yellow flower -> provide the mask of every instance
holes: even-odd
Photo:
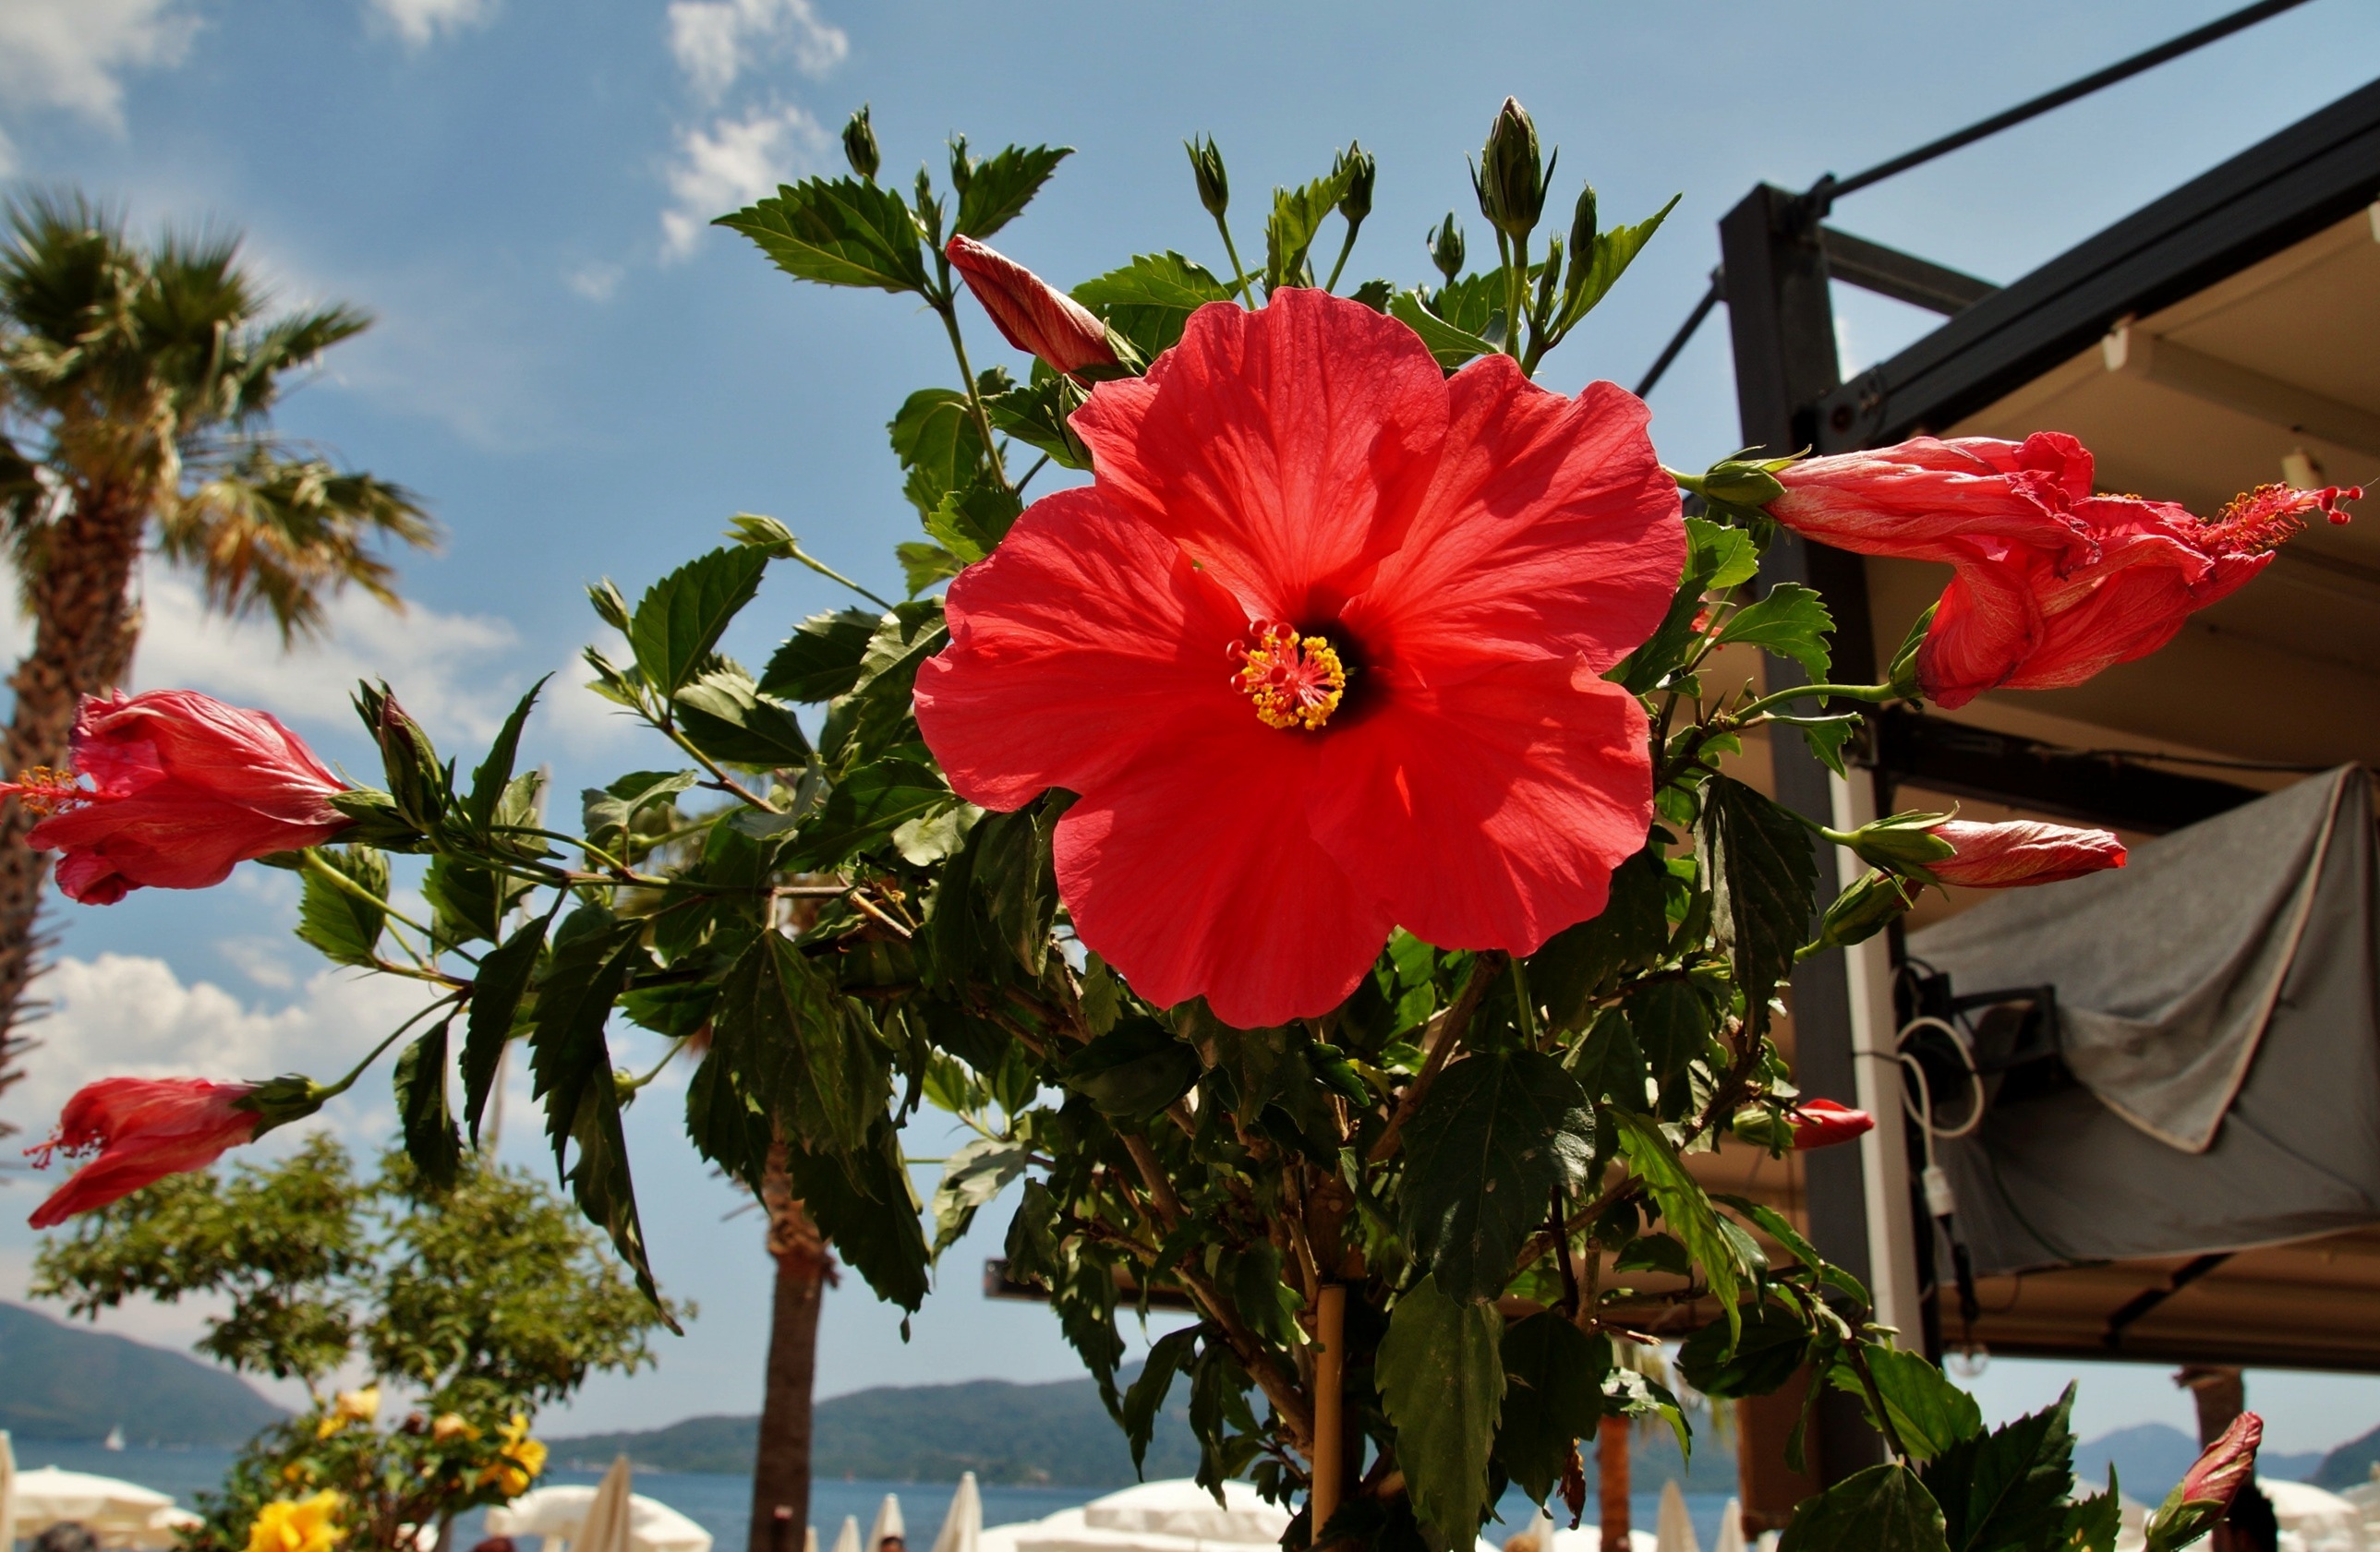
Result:
[[[342,1429],[350,1422],[371,1423],[376,1419],[380,1402],[380,1392],[377,1385],[370,1385],[357,1390],[338,1392],[333,1406],[318,1425],[318,1438],[326,1438]]]
[[[515,1413],[501,1432],[496,1461],[484,1468],[478,1478],[481,1485],[496,1483],[508,1497],[519,1496],[542,1471],[549,1453],[546,1445],[528,1437],[528,1419],[524,1413]]]
[[[434,1443],[446,1444],[460,1440],[475,1440],[481,1437],[481,1431],[459,1414],[452,1412],[439,1415],[432,1423],[431,1431]]]
[[[336,1522],[336,1515],[343,1503],[342,1496],[327,1489],[304,1499],[269,1502],[261,1509],[251,1529],[247,1552],[329,1552],[346,1534]]]

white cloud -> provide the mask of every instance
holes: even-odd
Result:
[[[201,23],[176,0],[7,0],[0,6],[0,103],[12,108],[56,108],[77,113],[109,128],[122,131],[123,75],[133,70],[172,67],[180,64]]]
[[[369,0],[369,7],[395,30],[408,46],[423,47],[442,34],[451,34],[490,23],[496,10],[496,0]]]
[[[680,130],[678,156],[667,174],[674,204],[662,216],[666,260],[689,257],[707,225],[715,216],[766,196],[802,167],[813,164],[829,139],[813,117],[798,106],[753,110],[741,118],[721,117],[707,130],[698,127]]]
[[[624,267],[614,263],[597,261],[584,264],[565,273],[563,278],[567,288],[585,300],[601,304],[612,299],[625,275]]]
[[[736,80],[772,58],[789,57],[797,70],[815,79],[823,77],[846,57],[850,46],[846,33],[820,18],[810,0],[674,0],[668,8],[671,51],[694,88],[706,101],[717,103]]]

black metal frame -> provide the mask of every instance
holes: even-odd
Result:
[[[1965,310],[1897,356],[1819,397],[1807,415],[1811,444],[1827,453],[1878,445],[1949,426],[2089,347],[2124,318],[2155,311],[2266,259],[2380,199],[2380,80],[2312,115],[2152,203]]]

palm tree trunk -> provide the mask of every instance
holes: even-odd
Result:
[[[763,1182],[763,1205],[769,1215],[768,1247],[775,1264],[772,1319],[755,1465],[748,1552],[800,1552],[809,1513],[813,1391],[818,1330],[824,1287],[835,1280],[832,1258],[820,1233],[791,1192],[782,1143],[772,1147]]]
[[[1629,1552],[1631,1545],[1631,1469],[1632,1425],[1626,1417],[1607,1416],[1598,1422],[1597,1435],[1599,1552]]]
[[[139,503],[119,491],[78,490],[67,513],[48,530],[27,591],[36,628],[33,647],[11,678],[15,702],[5,750],[6,773],[13,779],[32,766],[63,766],[79,700],[119,684],[128,671],[140,629],[140,614],[130,591],[145,516]],[[36,921],[49,859],[22,843],[38,818],[7,799],[0,804],[0,1036],[17,1025],[42,944]]]

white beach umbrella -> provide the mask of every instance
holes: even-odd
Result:
[[[491,1536],[537,1535],[575,1545],[579,1542],[598,1489],[579,1485],[540,1487],[487,1511],[486,1534]],[[714,1537],[698,1524],[660,1501],[633,1493],[629,1498],[629,1546],[632,1552],[710,1552]]]
[[[1714,1552],[1748,1552],[1742,1527],[1742,1517],[1739,1499],[1730,1496],[1724,1505]]]
[[[13,1537],[15,1534],[15,1485],[16,1467],[10,1436],[7,1431],[0,1430],[0,1534]]]
[[[862,1552],[858,1529],[855,1516],[845,1515],[832,1552]]]
[[[1656,1540],[1658,1552],[1701,1552],[1678,1480],[1672,1478],[1664,1484],[1658,1512]]]
[[[579,1536],[575,1540],[576,1552],[631,1552],[632,1494],[631,1489],[632,1467],[628,1456],[621,1452],[604,1474],[587,1510]]]
[[[2273,1505],[2285,1546],[2294,1538],[2292,1552],[2366,1552],[2369,1546],[2361,1509],[2353,1501],[2308,1484],[2277,1479],[2259,1479],[2257,1484]]]
[[[175,1546],[176,1528],[200,1523],[198,1517],[176,1507],[170,1495],[117,1479],[49,1467],[12,1473],[13,1527],[16,1536],[28,1539],[52,1525],[70,1521],[83,1525],[107,1548],[153,1552]]]
[[[887,1537],[899,1537],[905,1543],[905,1526],[897,1495],[887,1494],[882,1500],[864,1552],[879,1552]]]
[[[820,1552],[816,1526],[805,1526],[804,1534],[804,1546],[803,1552]]]
[[[941,1529],[932,1546],[931,1552],[977,1552],[983,1527],[982,1503],[975,1473],[968,1472],[963,1474]]]

